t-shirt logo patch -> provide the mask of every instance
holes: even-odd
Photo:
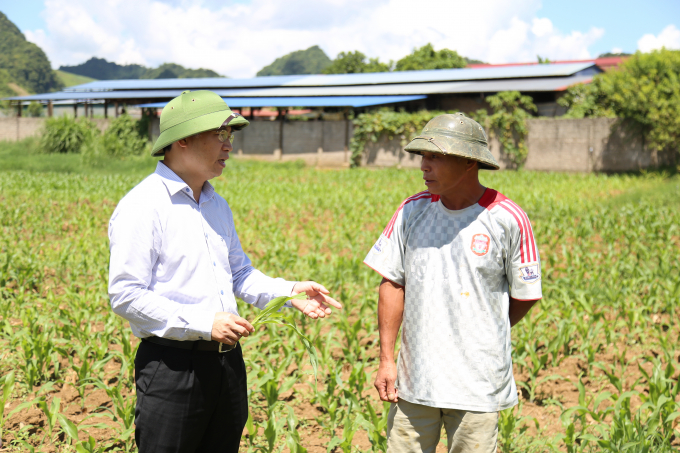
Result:
[[[383,237],[381,236],[375,244],[373,248],[376,253],[382,253],[384,244],[383,243]]]
[[[539,264],[534,264],[526,266],[519,268],[521,275],[521,279],[525,282],[529,283],[533,283],[540,279]]]
[[[490,244],[490,239],[487,235],[483,234],[477,234],[472,237],[471,249],[473,253],[479,256],[482,256],[488,253]]]

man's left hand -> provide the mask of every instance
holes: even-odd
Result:
[[[332,298],[327,296],[330,292],[322,285],[313,281],[297,282],[293,288],[292,295],[302,293],[306,293],[308,300],[298,299],[291,300],[291,305],[312,319],[323,318],[331,314],[332,311],[329,305],[342,310],[342,305]]]

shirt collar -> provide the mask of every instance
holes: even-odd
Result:
[[[162,161],[158,161],[155,173],[158,174],[172,196],[181,191],[189,188],[188,184],[184,181],[166,165]],[[201,203],[210,199],[214,196],[215,192],[214,188],[207,180],[202,189],[201,195],[199,199]]]

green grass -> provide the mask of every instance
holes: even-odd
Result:
[[[103,158],[93,163],[84,163],[81,154],[46,154],[40,152],[39,142],[38,138],[29,138],[16,142],[8,141],[0,142],[0,171],[15,171],[20,170],[32,172],[47,172],[89,174],[147,174],[154,171],[158,159],[148,156],[123,159],[111,158]]]
[[[674,416],[677,411],[680,296],[680,177],[662,172],[616,175],[521,172],[482,172],[483,183],[504,193],[522,206],[532,220],[542,257],[544,298],[512,332],[515,375],[524,397],[520,407],[502,413],[499,429],[501,449],[505,452],[539,452],[668,451],[680,435]],[[318,350],[318,387],[314,383],[305,347],[292,329],[271,324],[244,340],[252,414],[242,451],[269,451],[284,446],[338,445],[336,452],[384,451],[384,412],[372,386],[378,356],[376,302],[380,277],[361,263],[402,199],[424,189],[420,172],[413,170],[320,170],[296,165],[230,160],[222,176],[212,181],[231,206],[241,242],[257,268],[270,275],[293,279],[313,279],[325,285],[347,308],[323,322],[311,322],[294,313],[292,317]],[[94,169],[83,165],[76,155],[45,156],[35,152],[35,143],[0,145],[0,241],[0,378],[14,369],[16,381],[7,412],[44,394],[46,401],[32,403],[33,410],[61,414],[78,425],[84,443],[89,424],[104,423],[109,427],[96,432],[96,445],[108,451],[135,447],[127,434],[134,410],[133,343],[128,325],[110,311],[107,294],[108,253],[107,224],[119,199],[153,170],[153,162],[110,163]],[[42,418],[9,418],[1,428],[11,451],[27,451],[25,444],[72,452],[68,436]],[[57,407],[62,384],[83,396]],[[252,321],[259,311],[241,303],[240,314]],[[103,407],[93,404],[107,394]],[[112,421],[109,410],[120,415]]]
[[[98,80],[88,77],[79,75],[66,72],[65,71],[55,70],[57,77],[64,83],[65,87],[69,87],[84,84]]]

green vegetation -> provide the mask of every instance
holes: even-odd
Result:
[[[590,87],[586,88],[576,86],[569,88],[567,95],[559,100],[560,104],[569,108],[567,117],[615,116],[625,120],[644,135],[647,146],[652,150],[680,150],[680,62],[680,51],[662,49],[646,53],[638,52],[621,64],[617,70],[612,70],[594,77]]]
[[[378,58],[372,58],[368,59],[364,54],[358,51],[340,52],[336,58],[322,72],[328,74],[364,73],[383,72],[389,72],[391,69],[391,64],[381,63]]]
[[[353,136],[350,142],[351,160],[352,167],[358,167],[361,163],[361,159],[364,153],[366,146],[370,141],[375,143],[384,135],[391,141],[394,137],[401,137],[401,146],[404,146],[422,131],[423,127],[433,118],[441,114],[456,112],[432,111],[423,110],[414,113],[402,111],[397,112],[388,108],[383,108],[374,111],[360,114],[353,120],[354,127]]]
[[[94,140],[99,133],[96,125],[91,121],[85,118],[75,119],[72,117],[64,115],[47,119],[41,137],[40,147],[43,152],[48,154],[55,153],[80,153],[84,145]]]
[[[497,134],[501,145],[501,150],[514,164],[516,168],[520,168],[527,157],[528,151],[525,141],[528,134],[527,121],[537,109],[530,98],[515,91],[497,93],[486,98],[492,110],[491,115],[483,108],[470,115],[474,119],[484,126],[489,135]],[[371,142],[376,142],[384,135],[391,141],[394,137],[400,137],[402,147],[419,134],[428,121],[439,115],[447,113],[457,113],[453,111],[427,111],[409,112],[401,111],[397,112],[388,108],[383,108],[374,111],[360,114],[353,120],[354,127],[353,136],[350,142],[351,160],[352,167],[359,166],[367,144]]]
[[[29,138],[19,141],[0,141],[0,172],[9,172],[20,170],[35,172],[53,172],[84,175],[99,174],[147,174],[153,171],[157,160],[146,155],[122,159],[105,155],[98,156],[96,160],[90,159],[82,154],[71,153],[59,154],[48,154],[44,152],[39,138]],[[0,177],[0,185],[3,177],[3,173]]]
[[[144,157],[150,154],[150,145],[146,136],[140,130],[137,120],[132,119],[129,115],[122,115],[113,120],[107,129],[102,134],[95,123],[85,118],[75,119],[69,116],[64,116],[47,119],[43,133],[36,146],[32,138],[25,142],[33,152],[41,152],[47,154],[61,154],[66,153],[81,154],[82,163],[88,168],[108,168],[114,160],[138,160],[145,161]],[[11,145],[9,149],[16,149],[21,145]]]
[[[317,74],[322,73],[325,68],[331,64],[331,59],[316,45],[304,50],[295,51],[278,58],[274,62],[257,72],[257,76],[289,75],[300,74]]]
[[[327,74],[360,73],[416,70],[462,68],[470,64],[483,64],[484,62],[460,56],[456,51],[445,49],[436,52],[431,44],[429,43],[422,47],[414,49],[412,53],[406,56],[395,63],[391,60],[387,63],[380,62],[378,58],[368,58],[360,51],[341,52],[323,72]]]
[[[16,25],[9,20],[6,15],[0,12],[0,95],[11,96],[19,94],[16,88],[11,88],[8,84],[13,83],[30,92],[49,92],[60,88],[64,86],[55,74],[45,53],[35,44],[27,41]]]
[[[217,77],[223,77],[212,70],[200,68],[198,69],[189,69],[177,64],[171,63],[165,63],[157,68],[147,68],[141,65],[135,64],[122,65],[99,58],[94,57],[89,60],[79,65],[71,66],[61,66],[59,70],[69,74],[73,74],[99,80],[142,79],[194,78]]]
[[[196,78],[223,77],[214,71],[202,68],[196,69],[192,69],[184,68],[183,66],[171,63],[165,63],[154,69],[149,69],[140,76],[141,79],[158,79],[181,78]]]
[[[678,447],[678,345],[680,305],[680,177],[662,174],[612,175],[522,172],[482,172],[482,184],[498,189],[521,205],[530,217],[541,249],[544,298],[512,331],[514,371],[521,393],[519,407],[501,412],[498,438],[503,452],[560,452],[667,451]],[[269,324],[242,341],[247,366],[251,414],[242,443],[243,452],[336,448],[335,452],[385,451],[385,406],[378,401],[372,383],[378,362],[376,302],[380,276],[360,263],[403,198],[424,189],[419,171],[379,170],[331,171],[235,160],[229,161],[223,176],[212,181],[230,203],[244,249],[263,272],[290,279],[311,278],[323,283],[346,308],[322,322],[312,321],[291,310],[287,312],[318,351],[318,385],[314,381],[305,346],[290,327]],[[0,203],[0,400],[0,429],[8,451],[136,451],[129,433],[134,415],[134,357],[137,343],[126,323],[111,312],[107,295],[108,245],[106,227],[117,201],[152,170],[153,166],[114,174],[98,170],[75,174],[0,171],[0,197],[11,202]],[[239,312],[250,321],[262,312],[240,302]],[[35,154],[35,159],[78,159],[78,154]],[[0,168],[5,169],[5,147],[0,144]]]
[[[461,56],[455,51],[448,49],[442,49],[436,52],[431,44],[429,43],[422,47],[414,49],[412,53],[397,61],[395,67],[395,71],[420,70],[438,69],[461,68],[466,67],[468,63],[465,58]]]
[[[89,83],[97,80],[96,79],[63,71],[59,70],[55,71],[57,76],[65,87],[69,87]]]
[[[527,121],[537,109],[533,102],[531,97],[522,95],[517,91],[505,91],[485,98],[492,110],[490,116],[486,109],[480,109],[473,116],[475,120],[484,125],[486,131],[490,134],[497,134],[501,147],[501,151],[512,161],[516,168],[520,168],[528,156],[528,149],[525,142],[528,132]]]

